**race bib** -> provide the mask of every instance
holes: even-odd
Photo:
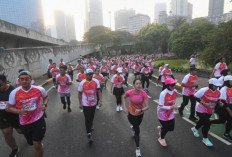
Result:
[[[23,103],[23,108],[27,111],[33,111],[37,109],[37,103],[35,102],[28,102],[24,104]]]
[[[66,82],[60,82],[60,85],[66,85]]]
[[[148,74],[148,71],[145,71],[145,74]]]
[[[232,104],[232,97],[230,97],[228,103],[231,104]]]
[[[214,108],[216,105],[216,103],[210,102],[209,101],[210,107],[210,108]]]
[[[90,95],[92,96],[87,96],[87,100],[90,101],[94,100],[95,99],[94,95]]]
[[[0,110],[5,110],[7,108],[8,104],[8,102],[6,101],[0,101]]]

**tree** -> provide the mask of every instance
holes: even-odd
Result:
[[[180,16],[174,16],[172,20],[171,19],[171,24],[173,28],[172,31],[172,32],[177,31],[178,31],[181,25],[186,22],[186,19],[184,17]]]

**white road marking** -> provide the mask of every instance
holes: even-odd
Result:
[[[128,83],[129,86],[133,86],[132,85]]]
[[[209,132],[210,135],[222,142],[227,145],[231,145],[231,143],[222,138],[215,134],[211,132]],[[195,126],[195,123],[187,118],[185,117],[181,118],[183,119],[191,124]]]
[[[47,90],[47,93],[51,91],[53,88],[53,86],[51,87]]]
[[[148,94],[148,98],[152,98],[149,96]]]
[[[152,100],[155,102],[158,104],[159,104],[158,100]]]

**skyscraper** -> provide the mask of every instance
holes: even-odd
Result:
[[[45,28],[44,21],[42,4],[42,0],[0,0],[0,19],[8,22],[11,23],[36,31],[43,34],[45,33]]]
[[[224,0],[209,0],[209,5],[208,16],[211,17],[219,16],[223,15],[224,9]]]
[[[92,26],[96,26],[103,25],[103,21],[102,6],[102,0],[86,0],[86,9],[85,26],[85,32],[87,32]]]
[[[66,29],[66,24],[65,15],[63,11],[58,11],[58,10],[54,12],[54,16],[55,24],[56,28],[57,36],[58,39],[62,39],[66,41],[68,41],[68,39]]]
[[[154,23],[157,23],[159,20],[159,15],[162,10],[162,14],[164,14],[163,10],[164,11],[166,12],[167,11],[167,7],[166,3],[157,3],[155,4],[154,15]]]
[[[76,40],[76,36],[75,25],[75,21],[74,16],[70,15],[66,15],[65,17],[66,17],[65,21],[66,19],[66,25],[67,35],[68,41],[75,40]]]
[[[188,19],[192,19],[193,7],[194,6],[190,3],[188,3]]]
[[[183,16],[187,17],[188,15],[188,1],[186,0],[172,0],[171,3],[171,7],[172,15],[177,16]]]
[[[130,9],[126,10],[127,9],[121,9],[123,10],[119,10],[115,12],[115,30],[118,30],[119,29],[128,27],[128,21],[129,17],[133,16],[135,15],[135,11],[134,9]]]
[[[131,34],[137,34],[138,31],[144,26],[150,23],[150,17],[148,15],[138,14],[137,15],[130,17],[128,21],[128,29]]]

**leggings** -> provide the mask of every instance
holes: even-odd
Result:
[[[116,101],[117,105],[121,105],[122,103],[122,95],[120,94],[116,94],[115,97],[116,97]]]
[[[191,102],[191,112],[190,117],[194,117],[195,116],[195,112],[196,100],[193,95],[187,96],[183,95],[183,101],[180,108],[179,107],[180,112],[181,110],[182,112],[187,104],[188,106],[189,98]]]
[[[150,87],[149,86],[149,77],[143,76],[142,77],[142,87],[143,89],[146,81],[146,88]]]
[[[161,139],[164,139],[166,134],[167,134],[168,131],[173,131],[175,126],[175,119],[173,119],[171,120],[165,121],[159,120],[162,126],[161,131]]]
[[[202,129],[202,133],[204,138],[207,138],[208,132],[210,128],[210,120],[211,114],[203,113],[201,113],[197,112],[197,114],[199,117],[200,118],[195,127],[197,130],[203,125]]]
[[[93,121],[95,113],[96,106],[90,106],[92,107],[88,106],[83,106],[83,111],[85,118],[85,124],[87,133],[91,133],[91,129],[93,124]]]
[[[213,124],[222,124],[226,122],[225,134],[229,134],[232,128],[232,119],[227,112],[227,111],[222,114],[217,114],[219,115],[219,119],[214,120],[210,121],[212,125]]]
[[[143,119],[143,113],[142,115],[134,116],[129,113],[128,115],[128,119],[131,125],[132,125],[135,132],[135,136],[134,137],[136,145],[136,147],[139,147],[139,141],[140,129],[139,125],[140,125]]]
[[[66,97],[67,102],[68,106],[69,107],[70,107],[71,101],[70,102],[70,97],[68,96],[64,96],[64,97],[60,97],[61,99],[62,104],[66,106],[66,103],[65,98]]]

